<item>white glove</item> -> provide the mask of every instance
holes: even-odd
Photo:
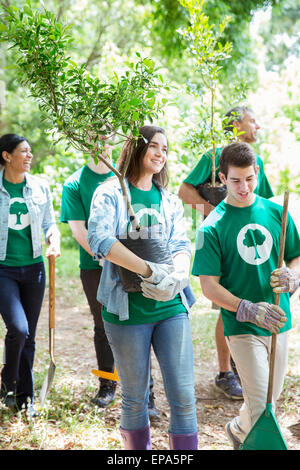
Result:
[[[167,301],[172,299],[182,290],[189,284],[189,274],[184,270],[177,270],[172,272],[166,276],[157,284],[142,282],[141,285],[142,291],[144,296],[158,301]]]
[[[264,302],[253,303],[247,300],[243,299],[240,303],[238,307],[236,315],[236,319],[240,322],[250,322],[255,324],[260,327],[267,329],[267,330],[277,334],[287,320],[285,313],[279,306],[271,304]]]
[[[175,270],[173,265],[165,264],[161,264],[155,263],[148,261],[145,260],[145,262],[150,268],[152,272],[151,276],[147,278],[142,277],[144,276],[139,275],[143,281],[143,282],[148,283],[152,283],[150,284],[156,285],[170,273]]]
[[[294,271],[286,267],[282,267],[274,270],[271,274],[270,283],[271,287],[273,288],[273,292],[278,293],[288,293],[286,292],[294,293],[299,286],[299,279],[298,274]]]

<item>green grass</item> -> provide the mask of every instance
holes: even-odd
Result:
[[[202,360],[207,360],[211,357],[213,350],[216,355],[215,330],[217,321],[219,313],[218,311],[207,312],[200,312],[198,309],[198,313],[194,313],[191,318],[191,327],[192,331],[193,343],[197,351],[197,355]]]

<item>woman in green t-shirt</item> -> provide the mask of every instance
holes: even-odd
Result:
[[[102,185],[95,191],[91,207],[88,235],[89,244],[96,258],[105,258],[97,299],[104,307],[102,312],[106,334],[112,350],[122,389],[122,408],[120,429],[125,449],[151,449],[151,442],[148,412],[150,350],[152,346],[161,368],[166,393],[170,408],[169,440],[171,449],[197,449],[197,427],[193,375],[193,349],[188,314],[189,309],[183,289],[189,284],[190,243],[185,233],[182,204],[178,197],[164,190],[167,182],[167,160],[168,144],[164,129],[152,126],[145,126],[140,129],[141,136],[136,141],[128,168],[125,163],[129,146],[125,146],[121,154],[119,171],[125,170],[126,183],[136,218],[142,229],[151,234],[155,227],[163,227],[159,240],[162,244],[165,235],[170,256],[170,264],[158,257],[161,264],[147,261],[147,247],[138,257],[120,241],[128,239],[127,233],[131,231],[131,219],[128,214],[119,182],[115,179]],[[142,292],[124,292],[117,265],[140,275]]]
[[[5,134],[0,139],[0,163],[3,167],[0,173],[0,311],[7,330],[5,341],[5,363],[1,373],[1,387],[0,396],[6,406],[13,409],[20,409],[24,406],[30,416],[35,416],[36,412],[33,407],[34,388],[32,371],[35,348],[35,333],[44,295],[45,285],[45,272],[42,254],[42,241],[41,232],[44,231],[46,240],[49,245],[46,255],[60,256],[60,236],[56,225],[50,192],[47,184],[39,178],[29,175],[32,158],[31,148],[27,140],[15,134]]]

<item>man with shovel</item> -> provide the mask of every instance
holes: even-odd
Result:
[[[274,373],[273,402],[276,403],[282,389],[288,359],[287,346],[287,332],[291,327],[290,296],[299,286],[300,263],[300,238],[294,222],[288,213],[284,259],[287,266],[277,270],[281,228],[282,207],[253,193],[257,184],[258,168],[255,156],[249,144],[240,142],[228,145],[223,149],[220,160],[220,179],[227,187],[227,196],[208,216],[197,231],[196,250],[192,274],[199,276],[202,289],[205,296],[221,307],[221,312],[226,340],[240,377],[243,390],[244,400],[239,415],[226,425],[226,433],[235,450],[239,448],[254,424],[264,410],[267,396],[269,371],[269,359],[272,333],[278,334]],[[274,292],[281,292],[280,305],[274,305]]]
[[[229,352],[223,333],[223,327],[221,315],[219,316],[216,326],[215,335],[219,366],[219,372],[215,379],[216,388],[223,393],[229,398],[234,399],[243,399],[242,390],[238,378],[231,370],[236,371]],[[179,191],[179,196],[183,201],[202,213],[206,217],[215,207],[204,199],[197,190],[197,186],[211,179],[211,170],[212,164],[211,155],[209,152],[200,158],[198,163],[182,184]],[[257,122],[254,113],[249,107],[237,106],[228,111],[225,116],[227,120],[225,131],[230,131],[232,127],[236,128],[239,141],[252,144],[256,142],[257,138],[257,132],[260,127]],[[255,193],[263,197],[268,199],[274,195],[264,171],[264,165],[262,159],[256,154],[256,160],[259,167],[258,179],[258,183],[255,189]],[[216,181],[219,181],[218,173],[219,171],[219,161],[222,150],[222,146],[216,149]]]

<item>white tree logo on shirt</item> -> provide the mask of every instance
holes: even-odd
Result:
[[[273,240],[271,235],[269,231],[264,227],[260,225],[256,224],[248,224],[241,229],[238,235],[237,240],[237,245],[238,251],[243,260],[249,264],[255,265],[259,265],[265,262],[269,259],[270,255],[273,245]]]
[[[10,201],[9,217],[8,222],[8,227],[14,230],[22,230],[27,227],[30,223],[30,219],[27,207],[23,198],[12,198]]]

